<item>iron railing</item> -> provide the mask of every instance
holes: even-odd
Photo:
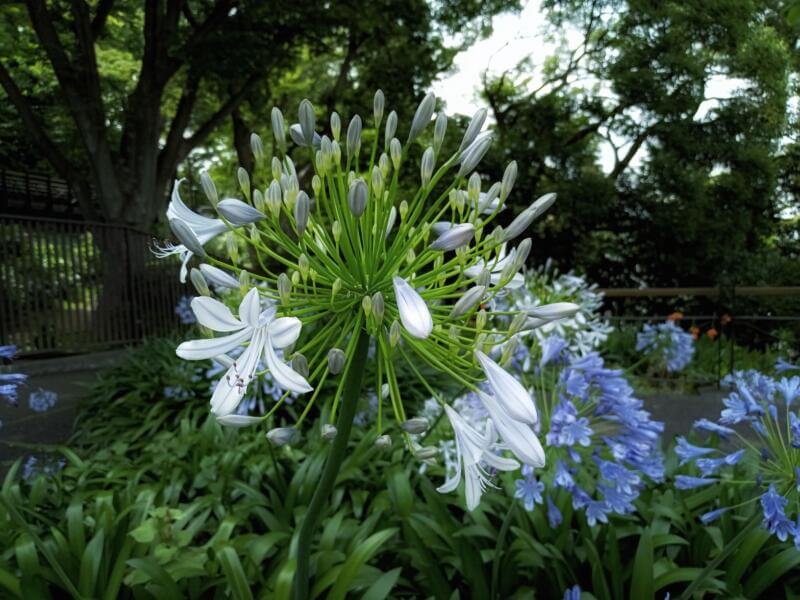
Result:
[[[23,355],[77,352],[123,345],[151,336],[165,335],[175,331],[178,324],[174,309],[185,289],[178,280],[174,261],[156,259],[149,250],[153,238],[149,234],[123,227],[83,221],[0,215],[0,344],[15,344]]]
[[[0,213],[8,215],[81,220],[81,216],[78,201],[68,183],[44,173],[14,171],[0,168]]]

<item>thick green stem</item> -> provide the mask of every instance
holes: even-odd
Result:
[[[361,390],[365,363],[367,359],[370,336],[362,330],[355,334],[359,336],[355,349],[346,372],[341,404],[336,425],[337,433],[332,443],[328,458],[301,526],[297,541],[297,558],[293,596],[295,600],[307,600],[309,596],[309,562],[311,542],[318,522],[332,492],[344,458]]]

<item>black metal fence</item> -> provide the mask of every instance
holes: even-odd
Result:
[[[23,355],[77,352],[111,347],[140,340],[145,337],[169,334],[179,326],[174,307],[185,292],[177,277],[176,261],[156,259],[150,252],[151,235],[123,227],[81,221],[0,214],[0,344],[16,344]]]

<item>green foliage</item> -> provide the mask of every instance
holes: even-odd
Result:
[[[73,445],[50,449],[66,459],[66,467],[52,478],[21,479],[19,461],[6,476],[0,494],[0,595],[14,598],[83,597],[88,598],[179,597],[288,598],[294,570],[289,548],[323,465],[326,448],[317,431],[310,431],[301,448],[273,449],[256,429],[223,430],[207,414],[207,382],[194,384],[194,398],[179,400],[164,398],[161,387],[179,379],[172,341],[153,341],[124,364],[103,374],[84,405]],[[424,474],[397,449],[391,455],[375,449],[370,438],[358,433],[352,443],[312,552],[313,597],[375,599],[392,597],[561,598],[565,589],[575,584],[598,599],[663,597],[668,591],[674,598],[692,585],[694,593],[778,597],[800,585],[797,570],[800,553],[761,530],[757,504],[749,503],[704,527],[697,517],[715,506],[741,503],[738,486],[715,486],[698,491],[676,492],[669,483],[676,459],[668,459],[668,483],[643,490],[634,515],[614,518],[608,526],[588,527],[583,516],[573,511],[568,495],[554,496],[564,522],[552,529],[541,506],[529,513],[513,498],[513,478],[498,480],[505,493],[488,493],[477,511],[466,513],[461,497],[436,493],[443,469],[434,467]],[[442,425],[430,435],[451,435]]]

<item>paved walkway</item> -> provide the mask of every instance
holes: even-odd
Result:
[[[18,457],[33,453],[37,444],[57,444],[66,441],[70,435],[77,412],[78,402],[83,397],[86,388],[94,379],[98,370],[114,365],[125,356],[126,350],[116,350],[106,352],[50,359],[14,361],[10,366],[0,367],[2,371],[25,373],[29,375],[27,383],[19,388],[19,407],[9,406],[5,401],[0,401],[0,420],[3,424],[0,430],[0,477]],[[39,389],[55,391],[58,395],[56,406],[44,413],[37,413],[29,408],[28,401],[30,393]]]

